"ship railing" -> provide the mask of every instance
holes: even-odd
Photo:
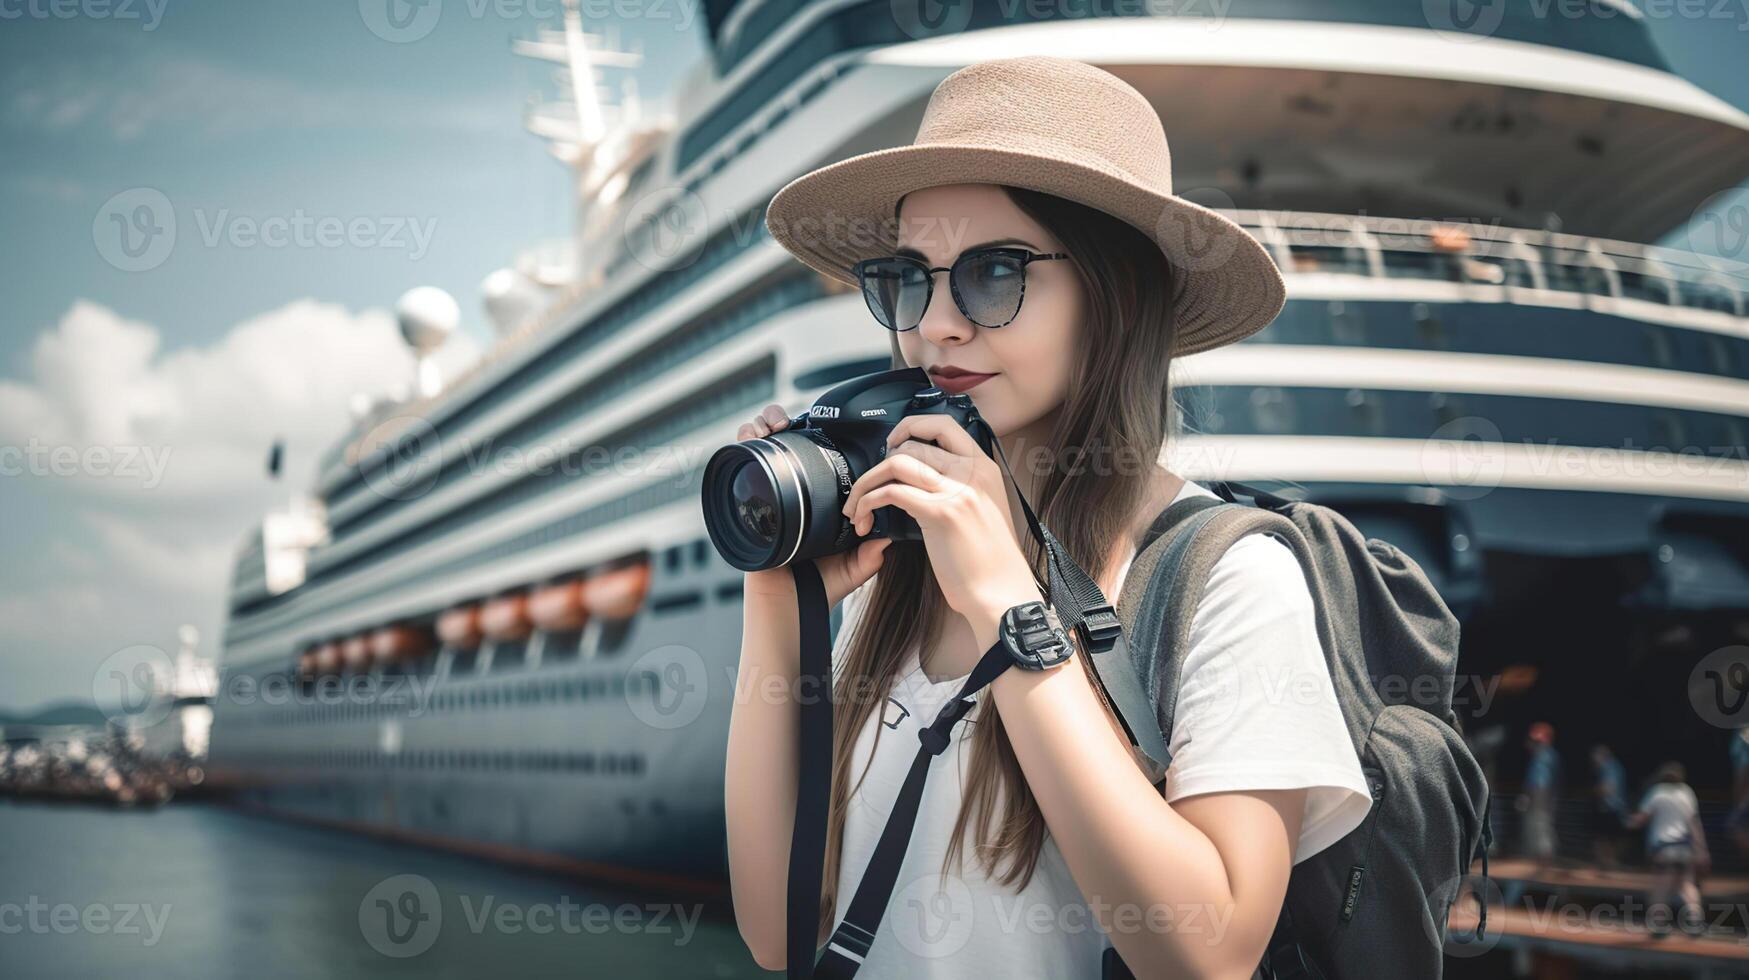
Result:
[[[1228,209],[1223,211],[1263,242],[1284,272],[1349,274],[1373,278],[1437,279],[1457,283],[1567,292],[1618,299],[1637,299],[1674,307],[1709,310],[1735,317],[1749,316],[1749,263],[1693,251],[1489,223],[1327,213]]]

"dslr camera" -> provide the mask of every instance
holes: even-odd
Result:
[[[966,393],[949,394],[932,384],[922,368],[906,368],[860,376],[829,389],[783,431],[721,447],[707,462],[702,483],[703,512],[711,542],[732,567],[752,572],[845,551],[868,539],[883,536],[896,540],[922,540],[919,526],[902,508],[889,505],[875,509],[870,533],[859,536],[841,510],[855,481],[887,455],[886,437],[904,416],[938,414],[952,417],[989,454],[993,452],[991,432]]]

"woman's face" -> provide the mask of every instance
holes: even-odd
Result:
[[[1024,297],[1017,318],[998,328],[981,327],[967,319],[954,303],[946,272],[935,273],[933,295],[918,328],[896,334],[905,365],[934,373],[942,367],[992,375],[966,391],[998,436],[1020,431],[1054,411],[1066,399],[1081,334],[1082,286],[1069,259],[1031,262],[1026,268]],[[1018,208],[1002,189],[989,183],[936,186],[912,192],[901,201],[899,249],[915,251],[932,267],[949,267],[962,252],[993,244],[1019,246],[1042,254],[1063,251],[1060,242]]]

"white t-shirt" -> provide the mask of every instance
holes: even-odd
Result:
[[[1181,679],[1164,793],[1167,802],[1214,791],[1310,788],[1295,859],[1302,862],[1361,824],[1373,802],[1340,712],[1315,628],[1312,598],[1302,571],[1288,547],[1272,536],[1249,535],[1218,559],[1193,620],[1190,645]],[[888,909],[858,976],[873,978],[941,978],[977,976],[1029,976],[1097,980],[1107,938],[1048,832],[1033,877],[1018,893],[986,877],[969,836],[962,848],[963,860],[945,879],[939,874],[972,754],[967,743],[981,711],[981,701],[957,727],[951,745],[931,766],[916,824]],[[964,676],[936,683],[920,672],[916,647],[911,648],[887,703],[858,736],[852,782],[869,768],[848,804],[834,926],[848,908],[918,748],[917,734],[964,683]],[[848,596],[833,656],[836,667],[870,584]],[[1175,499],[1215,494],[1187,480]],[[1120,589],[1133,555],[1120,572]]]
[[[1651,850],[1662,844],[1685,842],[1693,845],[1691,819],[1698,814],[1698,802],[1691,788],[1685,784],[1661,782],[1650,788],[1641,800],[1638,809],[1649,813],[1645,843],[1646,849]]]

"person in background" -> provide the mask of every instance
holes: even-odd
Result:
[[[1629,820],[1630,828],[1646,827],[1646,851],[1659,875],[1648,911],[1648,926],[1653,938],[1667,937],[1672,916],[1670,905],[1672,897],[1679,895],[1683,906],[1675,916],[1684,931],[1694,934],[1704,931],[1705,923],[1697,877],[1710,871],[1710,855],[1699,817],[1698,802],[1692,789],[1686,782],[1685,767],[1678,761],[1667,761],[1658,768],[1654,782]]]
[[[1736,730],[1730,738],[1729,753],[1733,774],[1733,803],[1726,827],[1740,853],[1749,853],[1749,725]]]
[[[1591,830],[1596,860],[1601,867],[1613,869],[1620,865],[1620,849],[1629,812],[1626,800],[1627,773],[1624,766],[1607,745],[1599,743],[1593,746],[1591,755],[1594,772]]]
[[[1554,804],[1560,777],[1560,760],[1553,746],[1554,727],[1546,722],[1535,722],[1528,730],[1526,744],[1529,760],[1521,794],[1515,808],[1524,814],[1522,837],[1524,855],[1540,861],[1552,861],[1556,852],[1556,838],[1554,824]]]

